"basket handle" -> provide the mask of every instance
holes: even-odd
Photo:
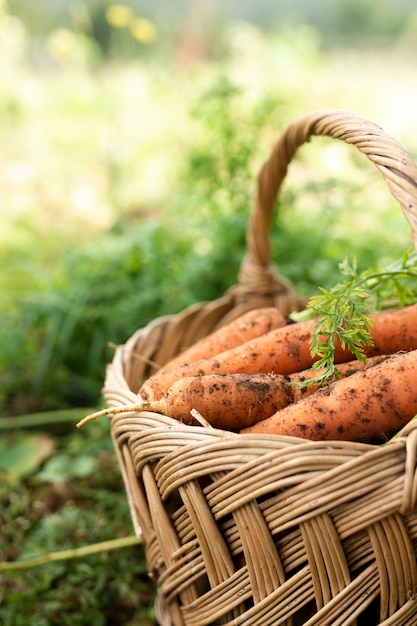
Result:
[[[272,281],[278,281],[284,290],[288,288],[287,282],[278,275],[272,263],[269,236],[275,202],[289,165],[299,147],[313,136],[328,136],[356,146],[382,173],[392,194],[399,203],[411,227],[413,242],[417,250],[417,166],[410,155],[397,140],[388,135],[376,124],[351,111],[325,109],[310,112],[296,119],[283,131],[258,176],[257,192],[247,232],[247,254],[241,265],[239,279],[241,284],[247,285],[262,276],[269,275]]]

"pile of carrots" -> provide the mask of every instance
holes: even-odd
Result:
[[[376,443],[385,442],[417,414],[417,305],[373,314],[371,327],[372,345],[365,346],[366,362],[358,361],[350,351],[338,346],[335,359],[340,378],[321,386],[315,383],[304,386],[297,384],[317,377],[320,371],[312,368],[311,342],[317,320],[290,323],[275,307],[252,310],[201,340],[162,367],[142,384],[139,394],[141,408],[167,415],[186,423],[192,423],[196,411],[215,427],[245,434],[260,433],[296,436],[314,440],[340,439]]]

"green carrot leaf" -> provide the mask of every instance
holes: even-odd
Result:
[[[315,370],[325,370],[313,379],[300,383],[300,387],[312,384],[322,384],[334,380],[339,376],[335,361],[335,354],[338,345],[348,350],[360,361],[366,362],[365,348],[372,345],[372,320],[369,314],[391,306],[404,307],[417,301],[417,256],[415,252],[406,251],[400,260],[385,269],[374,270],[370,268],[359,273],[356,259],[343,259],[339,265],[339,270],[346,279],[329,289],[319,288],[320,294],[310,298],[307,309],[310,315],[318,320],[311,341],[311,354],[315,361],[313,366]],[[414,279],[407,284],[403,281],[410,279]]]

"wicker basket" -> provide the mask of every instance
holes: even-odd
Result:
[[[143,535],[149,572],[159,589],[156,609],[159,623],[176,626],[198,626],[217,624],[263,626],[283,624],[291,626],[385,625],[417,626],[417,430],[413,421],[395,439],[383,446],[344,442],[317,442],[278,436],[243,436],[209,427],[184,425],[158,413],[131,411],[112,417],[112,434],[122,470],[135,531]],[[412,227],[413,239],[417,244],[417,167],[401,145],[368,120],[348,111],[314,111],[295,120],[282,134],[259,175],[256,199],[248,228],[247,257],[243,260],[238,283],[215,302],[197,304],[176,315],[161,317],[136,332],[124,345],[118,348],[107,372],[103,394],[109,407],[125,407],[136,403],[139,382],[153,372],[152,362],[163,364],[191,343],[251,308],[274,305],[286,313],[305,305],[272,264],[268,237],[274,204],[288,166],[298,147],[315,135],[324,135],[353,144],[378,167]]]

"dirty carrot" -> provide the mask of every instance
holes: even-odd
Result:
[[[289,374],[309,368],[317,358],[311,356],[311,344],[317,320],[310,320],[287,325],[271,331],[232,349],[223,352],[214,357],[199,360],[184,366],[168,369],[160,375],[156,374],[143,384],[139,392],[142,398],[147,401],[159,400],[175,381],[186,376],[198,376],[216,373],[244,373],[255,374],[264,373]],[[373,344],[364,347],[365,356],[372,356],[380,354],[391,354],[399,350],[411,350],[417,348],[417,304],[407,307],[370,315],[371,323],[371,333]],[[339,345],[335,353],[335,363],[339,364],[354,359],[352,353]]]
[[[182,378],[176,381],[160,400],[144,404],[142,409],[161,413],[185,423],[191,423],[193,409],[203,416],[209,424],[217,428],[236,431],[265,419],[289,404],[315,392],[320,386],[315,383],[299,388],[298,383],[313,379],[320,372],[309,370],[285,376],[273,374],[215,374]],[[340,365],[338,369],[340,377],[349,376],[380,361],[383,357],[374,357],[365,363],[357,360]]]
[[[292,390],[291,395],[292,403],[297,402],[304,397],[310,395],[333,380],[323,379],[321,375],[325,373],[326,368],[314,369],[310,368],[301,372],[297,372],[284,376]],[[381,363],[389,357],[388,355],[377,355],[369,358],[364,361],[360,361],[356,359],[343,363],[338,364],[336,369],[338,378],[346,378],[357,372],[373,367],[377,364]]]
[[[354,373],[349,377],[335,381],[296,403],[283,408],[272,416],[252,426],[241,430],[242,434],[254,434],[258,433],[295,436],[313,440],[344,440],[374,443],[382,443],[391,437],[417,414],[417,387],[415,383],[417,375],[417,350],[393,354],[383,362],[361,372]]]
[[[315,378],[321,370],[308,370],[290,375],[262,374],[257,375],[241,374],[215,374],[204,376],[185,377],[175,382],[160,400],[152,402],[139,401],[136,405],[128,407],[128,411],[149,411],[161,413],[185,423],[191,423],[193,411],[197,411],[210,425],[219,428],[237,431],[268,417],[285,406],[315,392],[322,385],[315,383],[300,387],[299,384]],[[379,356],[367,359],[366,363],[357,360],[339,365],[338,370],[340,376],[345,377],[381,362],[388,356]],[[104,409],[81,420],[81,425],[98,417],[117,413],[120,409]]]
[[[292,391],[284,377],[266,374],[251,375],[245,374],[210,374],[212,375],[188,377],[177,380],[160,400],[143,405],[143,410],[149,410],[160,413],[187,423],[192,420],[191,409],[197,410],[212,426],[228,430],[238,430],[266,418],[285,406],[291,401]]]
[[[305,351],[309,356],[309,348],[308,343],[314,328],[314,322],[309,320],[295,324],[290,324],[266,333],[257,338],[225,351],[211,358],[204,358],[188,364],[167,369],[160,375],[156,373],[150,378],[145,381],[139,390],[139,394],[145,401],[152,401],[160,399],[168,390],[175,381],[184,377],[217,374],[246,373],[244,374],[275,373],[285,374],[305,368],[299,366],[296,352],[300,346],[305,347]],[[283,364],[285,351],[287,355],[286,360],[291,362],[291,367],[285,367],[278,368],[277,358],[278,354]],[[311,358],[307,359],[303,354],[303,362],[307,361],[306,367],[310,366]]]
[[[160,375],[168,369],[193,362],[203,358],[209,358],[215,356],[220,353],[233,348],[272,330],[286,325],[287,321],[285,317],[277,308],[271,307],[262,307],[264,308],[253,309],[245,313],[234,319],[227,324],[220,327],[187,348],[178,355],[159,368],[156,375]]]

